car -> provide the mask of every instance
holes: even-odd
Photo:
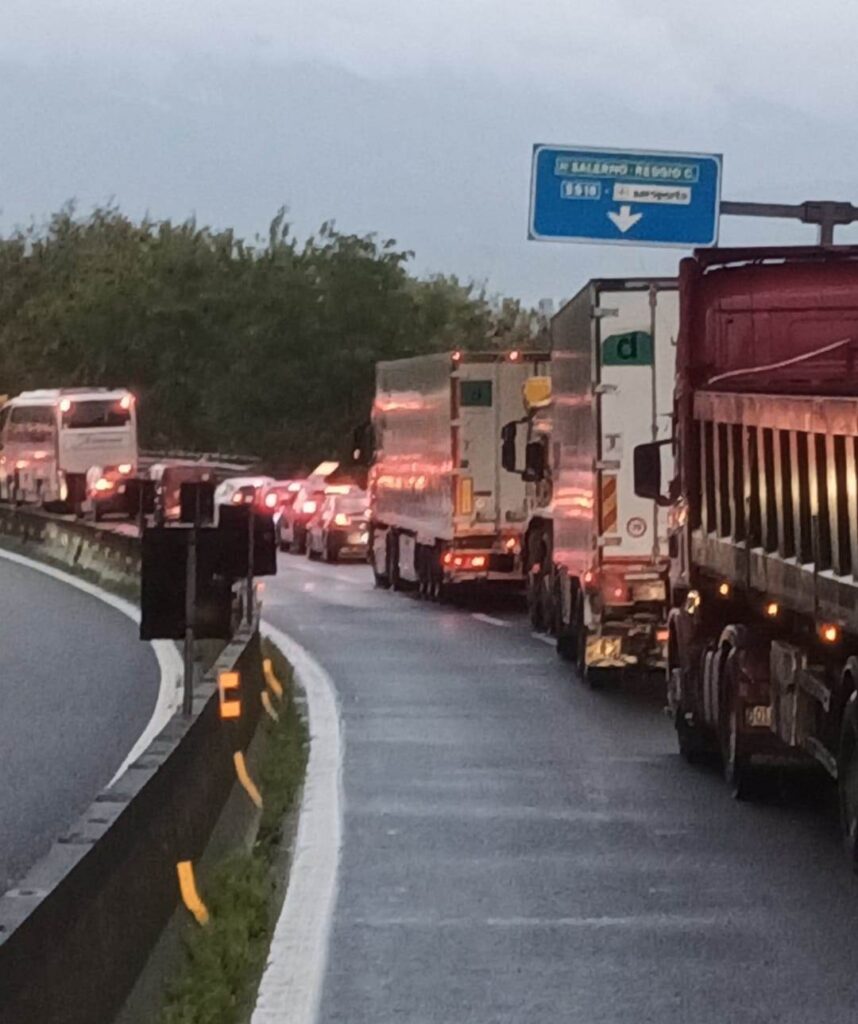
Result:
[[[261,475],[249,476],[231,477],[222,481],[215,490],[215,505],[216,509],[223,505],[233,504],[238,505],[257,502],[262,509],[262,495],[267,487],[275,483],[274,477]]]
[[[85,476],[86,495],[85,508],[92,511],[93,518],[97,522],[101,520],[105,514],[116,513],[128,516],[129,512],[126,494],[126,482],[134,468],[130,463],[117,466],[93,466],[88,469]]]
[[[152,465],[149,470],[149,477],[155,484],[155,523],[162,526],[165,522],[178,520],[180,516],[181,484],[186,483],[212,483],[216,478],[216,470],[214,466],[203,462],[165,462]]]
[[[311,558],[320,557],[326,561],[334,562],[341,558],[353,558],[366,561],[368,552],[368,528],[367,524],[368,498],[366,491],[348,485],[341,487],[329,487],[321,507],[309,522],[307,530],[307,555]]]
[[[313,479],[303,482],[292,503],[287,507],[283,507],[277,530],[278,543],[281,550],[301,554],[305,552],[307,526],[312,517],[320,510],[325,498],[325,484],[323,480]]]
[[[297,493],[306,481],[294,479],[292,480],[277,480],[263,489],[261,496],[261,502],[266,512],[272,515],[276,529],[284,509],[293,506]]]

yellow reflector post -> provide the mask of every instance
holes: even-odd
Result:
[[[276,722],[279,721],[279,715],[274,707],[269,694],[267,690],[263,690],[261,694],[261,699],[264,709],[272,720]]]
[[[240,685],[240,673],[233,670],[221,670],[218,674],[218,685],[220,705],[220,715],[222,719],[233,719],[241,716],[241,702],[238,692]]]
[[[200,925],[206,925],[209,921],[209,911],[197,892],[192,861],[177,862],[177,871],[182,901],[186,907]]]
[[[243,753],[240,751],[234,752],[234,763],[238,779],[256,807],[261,809],[263,804],[262,797],[257,787],[249,775]]]
[[[271,690],[278,698],[282,698],[284,690],[282,685],[274,673],[272,660],[266,657],[263,662],[263,670],[266,683]]]

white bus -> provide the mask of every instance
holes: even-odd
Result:
[[[124,490],[122,479],[136,474],[138,465],[137,422],[134,396],[127,389],[87,388],[67,388],[26,391],[11,399],[0,410],[0,499],[52,507],[63,507],[81,511],[86,500],[93,508],[109,508]]]

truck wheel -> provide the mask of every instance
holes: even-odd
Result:
[[[586,628],[584,624],[583,595],[579,587],[573,584],[571,621],[568,626],[562,622],[562,596],[560,592],[561,581],[558,577],[554,595],[555,627],[557,638],[556,651],[562,659],[571,663],[582,679],[585,671]]]
[[[375,586],[380,589],[388,589],[390,584],[389,577],[387,574],[387,559],[385,556],[385,568],[383,572],[378,571],[376,552],[374,541],[374,531],[371,529],[369,541],[369,558],[373,574]]]
[[[720,706],[722,710],[720,734],[724,777],[730,787],[735,800],[746,800],[753,796],[754,789],[754,774],[748,756],[743,749],[743,735],[740,728],[741,703],[739,697],[739,674],[738,651],[734,649],[728,654],[721,681]]]
[[[391,586],[394,591],[402,591],[404,588],[403,580],[400,573],[399,556],[399,542],[398,535],[392,529],[388,535],[388,575],[391,582]]]
[[[858,707],[854,692],[847,705],[842,728],[840,750],[838,761],[838,792],[842,835],[854,872],[858,875]]]
[[[674,720],[680,754],[685,761],[690,764],[699,764],[704,760],[706,753],[706,745],[698,729],[688,722],[685,712],[680,708],[676,713]]]

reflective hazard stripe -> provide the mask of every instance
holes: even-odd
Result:
[[[601,533],[616,533],[618,520],[617,491],[617,475],[603,473],[601,481]]]

